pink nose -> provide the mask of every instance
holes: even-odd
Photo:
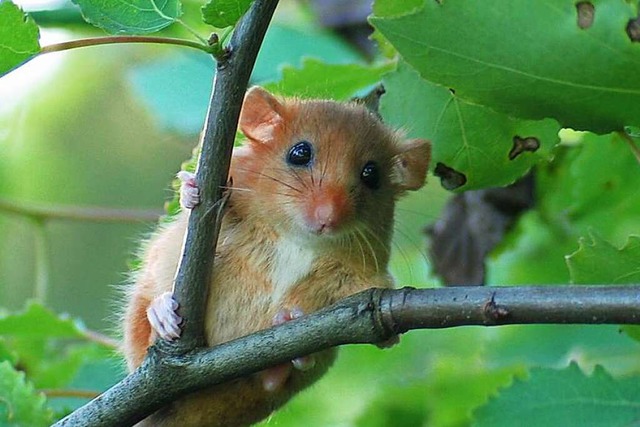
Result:
[[[341,226],[350,212],[350,208],[347,195],[343,189],[338,187],[329,187],[322,190],[312,196],[307,209],[306,215],[306,222],[308,227],[314,232],[319,234],[333,231]]]

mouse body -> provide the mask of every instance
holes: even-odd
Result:
[[[319,100],[278,99],[263,89],[256,86],[247,92],[238,124],[246,139],[244,145],[234,149],[229,176],[232,183],[216,251],[215,270],[209,287],[205,321],[206,345],[213,346],[323,308],[344,297],[371,287],[391,288],[394,282],[387,270],[393,229],[394,209],[397,199],[408,190],[416,190],[423,186],[430,156],[430,144],[424,140],[406,140],[401,134],[386,127],[375,115],[359,104]],[[336,349],[329,349],[256,374],[194,392],[155,413],[140,424],[160,426],[246,426],[263,419],[301,390],[321,377],[335,359]],[[174,339],[179,335],[179,320],[171,293],[188,221],[189,211],[199,201],[194,176],[182,173],[182,211],[171,224],[162,227],[147,243],[142,264],[129,293],[124,319],[124,353],[131,371],[141,364],[147,349],[157,338]]]

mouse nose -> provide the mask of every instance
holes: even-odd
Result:
[[[310,202],[305,217],[307,226],[315,233],[320,234],[333,232],[343,224],[350,213],[351,209],[348,197],[344,189],[337,187],[328,187],[316,192],[313,196]]]

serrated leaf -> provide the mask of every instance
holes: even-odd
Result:
[[[52,419],[51,411],[45,407],[45,396],[35,392],[33,386],[25,380],[25,374],[15,370],[10,363],[5,361],[0,363],[0,425],[5,426],[29,426],[34,427],[43,426],[47,426],[51,423]]]
[[[588,28],[579,28],[576,2],[572,0],[549,0],[532,2],[525,0],[449,0],[424,2],[426,7],[415,13],[398,17],[373,17],[370,21],[394,46],[406,61],[418,70],[423,77],[435,83],[454,89],[460,97],[518,117],[529,119],[556,118],[563,126],[605,133],[640,123],[640,86],[637,75],[640,64],[640,43],[632,42],[625,29],[637,13],[636,6],[630,2],[615,0],[594,1],[594,19]]]
[[[356,92],[379,82],[383,74],[393,69],[393,64],[388,63],[375,66],[369,66],[357,64],[329,64],[314,58],[305,58],[302,67],[298,69],[292,66],[285,66],[282,70],[282,79],[277,82],[264,85],[266,89],[284,96],[301,96],[307,98],[327,98],[339,100],[345,100],[354,96]]]
[[[73,0],[81,9],[84,20],[112,34],[146,34],[156,32],[174,23],[181,14],[181,3],[177,0]]]
[[[230,26],[234,26],[237,22],[248,10],[253,0],[211,0],[202,7],[203,22],[218,28],[224,28]]]
[[[613,379],[602,367],[597,367],[591,376],[586,375],[573,363],[565,369],[559,371],[551,369],[533,369],[528,379],[523,381],[517,380],[510,387],[503,390],[487,404],[475,412],[475,427],[494,427],[520,425],[548,427],[559,426],[605,426],[610,427],[636,425],[640,417],[640,377]]]
[[[8,0],[2,0],[0,3],[0,76],[4,75],[27,60],[34,56],[40,51],[39,38],[39,29],[35,22],[17,6]]]
[[[19,337],[26,337],[30,339],[59,338],[83,338],[82,326],[76,321],[65,316],[59,316],[37,303],[32,303],[28,304],[24,311],[16,314],[11,314],[0,317],[0,335]]]
[[[581,238],[579,242],[579,249],[566,258],[571,277],[572,283],[581,284],[627,284],[640,283],[640,236],[630,236],[626,245],[621,248],[617,248],[593,232],[589,238]]]
[[[460,186],[451,185],[443,179],[443,185],[449,189],[466,190],[510,184],[527,172],[531,166],[548,157],[551,149],[558,141],[559,126],[553,120],[533,121],[515,119],[459,98],[456,93],[422,79],[415,70],[401,62],[397,70],[383,78],[387,93],[381,99],[380,112],[387,123],[406,129],[411,136],[430,139],[433,145],[432,164],[438,176],[438,164],[451,169],[462,176]],[[513,151],[518,142],[533,137],[540,147],[533,151],[523,151],[517,154]]]

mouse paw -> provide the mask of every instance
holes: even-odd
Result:
[[[260,372],[260,377],[262,381],[263,389],[268,392],[274,392],[280,389],[284,384],[287,380],[291,374],[292,369],[291,364],[283,364],[270,368],[266,369]]]
[[[261,378],[264,390],[271,392],[281,389],[290,376],[293,368],[304,371],[315,367],[315,357],[311,355],[295,358],[289,363],[282,364],[265,370],[260,373]],[[288,321],[296,319],[304,315],[303,311],[296,306],[292,309],[282,309],[274,316],[272,324],[275,326],[282,324]]]
[[[273,320],[273,325],[279,325],[291,320],[293,320],[301,317],[305,314],[299,307],[295,307],[291,309],[284,308],[280,310],[276,315]],[[291,362],[296,369],[303,371],[309,370],[315,366],[315,359],[313,355],[308,355],[293,359]]]
[[[165,292],[153,300],[147,310],[147,317],[152,328],[160,339],[171,341],[180,337],[181,333],[180,323],[182,322],[182,318],[176,313],[179,304],[175,301],[171,292]]]
[[[192,209],[200,203],[200,199],[199,190],[196,183],[195,178],[195,174],[185,171],[180,171],[177,175],[181,182],[180,191],[180,204],[183,209]]]

